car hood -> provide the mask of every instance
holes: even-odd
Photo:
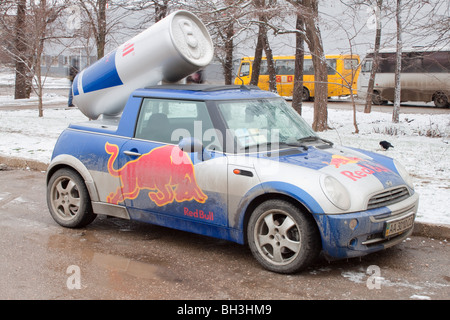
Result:
[[[351,198],[351,207],[348,211],[357,211],[366,210],[369,199],[374,195],[383,191],[400,186],[407,186],[397,170],[393,159],[373,152],[339,146],[329,147],[317,147],[311,146],[307,148],[294,148],[286,149],[275,152],[258,154],[254,162],[254,166],[262,183],[273,181],[282,181],[300,188],[316,198],[323,198],[323,193],[320,184],[320,179],[327,175],[333,176],[346,188]],[[342,212],[329,207],[326,211]]]

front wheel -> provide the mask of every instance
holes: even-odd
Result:
[[[78,228],[86,226],[94,220],[96,216],[93,212],[88,191],[82,178],[75,172],[69,169],[60,169],[52,175],[47,186],[47,202],[50,213],[55,221],[62,226],[70,228]]]
[[[250,218],[247,231],[248,243],[253,255],[262,266],[267,269],[279,273],[294,273],[300,271],[310,265],[316,258],[320,251],[320,237],[316,224],[310,215],[303,212],[291,203],[280,200],[270,200],[261,204],[255,209]]]

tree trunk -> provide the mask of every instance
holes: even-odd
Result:
[[[327,67],[324,53],[322,48],[316,48],[313,52],[313,61],[315,76],[315,84],[314,107],[314,115],[313,122],[312,126],[313,130],[320,132],[328,129],[327,120],[328,113],[327,112],[328,86]]]
[[[382,4],[383,0],[377,0],[377,7],[378,13],[376,13],[376,32],[373,57],[373,62],[370,76],[368,84],[365,107],[364,109],[364,113],[370,113],[371,109],[374,85],[376,73],[378,69],[379,63],[379,54],[381,39],[381,20],[380,13],[382,8]]]
[[[266,55],[269,77],[269,91],[276,93],[277,93],[276,72],[275,65],[271,48],[268,40],[266,28],[264,26],[263,43],[264,50],[266,54]]]
[[[15,24],[15,50],[14,54],[15,64],[15,90],[14,99],[25,99],[30,98],[31,90],[31,83],[29,61],[29,49],[25,33],[26,31],[26,0],[19,0],[17,4],[17,12]]]
[[[225,60],[224,71],[225,85],[229,85],[233,83],[233,52],[234,46],[233,42],[234,30],[234,25],[235,24],[231,23],[227,26],[226,32],[225,53]]]
[[[399,122],[399,118],[401,98],[401,69],[402,47],[402,33],[401,16],[400,18],[401,10],[401,0],[397,0],[396,14],[397,30],[396,58],[395,75],[394,101],[393,113],[392,120],[395,124]]]
[[[268,40],[267,31],[266,25],[268,20],[265,12],[266,6],[266,0],[254,0],[254,6],[258,12],[259,26],[257,47],[255,51],[255,55],[254,62],[258,58],[257,64],[253,63],[252,75],[251,80],[251,84],[258,83],[259,79],[260,65],[260,56],[262,56],[262,50],[264,50],[266,56],[269,75],[269,91],[273,92],[277,92],[275,63],[274,63],[272,51]]]
[[[303,76],[304,54],[304,41],[303,36],[300,31],[304,29],[304,23],[301,15],[297,14],[296,26],[296,30],[299,30],[296,34],[296,45],[295,58],[294,79],[294,83],[292,103],[292,106],[301,116],[302,112],[303,90]]]
[[[304,6],[310,11],[304,17],[306,35],[309,48],[312,55],[315,77],[314,111],[314,115],[312,127],[314,131],[324,131],[328,129],[327,120],[328,77],[327,72],[327,66],[319,27],[318,4],[318,0],[304,0]]]
[[[35,25],[37,32],[35,42],[35,51],[36,57],[35,66],[35,80],[37,87],[36,93],[38,97],[38,113],[39,117],[43,117],[43,86],[42,75],[41,60],[44,50],[44,40],[46,35],[47,27],[47,23],[49,22],[49,18],[47,10],[47,4],[46,0],[42,0],[39,2],[39,6],[36,10],[35,14],[38,14],[39,19],[37,20]]]
[[[98,0],[97,4],[98,6],[98,11],[97,22],[98,28],[96,37],[97,51],[97,58],[98,60],[102,58],[103,57],[105,53],[106,39],[107,28],[106,21],[106,12],[107,0]]]
[[[254,85],[257,86],[259,82],[260,69],[263,50],[263,42],[262,29],[260,25],[259,28],[257,42],[255,50],[254,58],[252,66],[252,72],[251,76],[250,85]]]
[[[158,22],[167,16],[168,10],[168,4],[169,0],[163,0],[163,1],[160,5],[159,1],[156,1],[154,2],[155,6],[155,23]]]

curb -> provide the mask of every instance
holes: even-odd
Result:
[[[445,240],[449,239],[450,241],[450,225],[443,225],[420,222],[415,221],[414,228],[412,235],[415,236],[421,236],[434,239]]]
[[[435,224],[416,221],[414,225],[413,236],[420,236],[437,239],[443,240],[450,239],[450,225],[442,224]],[[35,171],[39,171],[43,172],[47,170],[48,164],[39,161],[20,158],[0,156],[0,165],[5,165],[8,167],[19,169],[26,169]],[[1,172],[1,166],[0,169]]]

